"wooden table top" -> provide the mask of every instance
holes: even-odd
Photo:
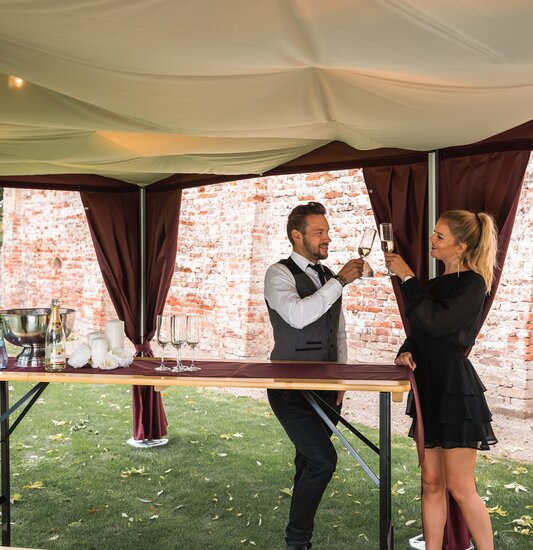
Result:
[[[302,376],[279,375],[277,371],[273,377],[263,374],[254,377],[254,367],[261,367],[268,375],[272,367],[279,369],[285,365],[295,367],[295,362],[248,361],[243,362],[233,361],[197,361],[197,365],[202,366],[202,371],[170,375],[163,375],[154,370],[158,358],[144,358],[134,361],[132,367],[107,371],[85,367],[81,369],[68,368],[68,372],[50,373],[41,368],[17,368],[10,360],[10,369],[0,371],[0,381],[25,382],[46,382],[55,383],[145,385],[163,387],[208,387],[272,389],[312,390],[357,391],[385,392],[399,394],[410,390],[409,379],[382,379],[385,375],[381,374],[381,379],[354,378],[353,368],[346,378],[343,371],[350,371],[345,367],[356,366],[336,364],[334,368],[340,377],[317,377],[316,370],[308,378],[303,371]],[[226,370],[234,366],[249,370],[248,374],[230,376],[212,375],[218,367]],[[390,365],[376,365],[377,368],[394,367]],[[308,369],[307,364],[301,363],[301,369]],[[145,369],[142,373],[138,372],[139,368]],[[324,366],[331,367],[332,363]]]

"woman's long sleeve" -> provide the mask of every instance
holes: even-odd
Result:
[[[483,278],[476,274],[476,276],[462,279],[450,295],[438,302],[427,292],[416,278],[408,280],[403,286],[407,305],[406,312],[411,323],[420,327],[428,335],[434,337],[440,337],[460,330],[473,322],[479,314],[485,297],[485,283]]]

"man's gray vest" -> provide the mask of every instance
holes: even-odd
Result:
[[[322,361],[337,361],[337,334],[341,309],[341,296],[324,315],[312,323],[301,329],[296,329],[283,320],[281,316],[267,304],[271,324],[273,328],[274,342],[274,348],[270,357],[273,360]],[[290,270],[295,279],[296,290],[302,299],[315,293],[317,289],[311,278],[303,271],[297,265],[292,259],[288,258],[279,262]],[[333,273],[323,265],[326,279],[332,278]]]

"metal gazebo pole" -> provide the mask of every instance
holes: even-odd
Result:
[[[140,279],[139,332],[139,339],[142,346],[140,356],[145,357],[144,347],[145,341],[145,331],[146,325],[145,320],[147,308],[146,276],[147,272],[146,239],[146,227],[147,223],[146,208],[146,189],[141,187],[139,190],[139,247]],[[135,440],[133,436],[127,443],[136,448],[150,448],[167,444],[168,438],[153,439]],[[145,386],[145,390],[149,389]]]
[[[139,190],[139,219],[140,225],[139,232],[140,244],[139,249],[140,253],[139,257],[140,265],[140,306],[139,329],[140,342],[143,346],[145,342],[145,325],[146,303],[146,189],[142,186]],[[144,351],[141,351],[141,356],[144,356]]]
[[[429,153],[428,154],[428,241],[433,232],[437,220],[438,202],[438,151],[434,151]],[[429,279],[434,279],[437,275],[436,260],[428,253],[428,273]]]

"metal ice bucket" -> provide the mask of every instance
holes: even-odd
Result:
[[[20,367],[39,367],[45,365],[45,335],[51,312],[50,308],[22,308],[20,309],[9,309],[0,311],[0,318],[2,322],[5,340],[16,346],[22,346],[24,350],[16,357],[16,365]],[[75,310],[61,308],[60,312],[62,324],[67,338],[71,333],[74,325],[75,315]]]

